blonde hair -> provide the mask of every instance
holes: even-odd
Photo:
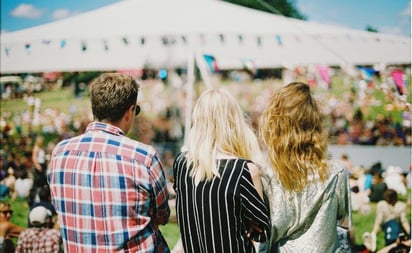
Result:
[[[324,182],[329,174],[327,164],[327,136],[323,131],[323,119],[315,100],[311,95],[310,89],[308,85],[300,82],[295,82],[287,85],[278,90],[271,98],[266,108],[262,114],[260,122],[260,135],[267,147],[268,155],[271,166],[285,190],[300,192],[308,183],[309,177],[318,175],[320,180]]]
[[[43,135],[38,135],[35,139],[35,143],[34,145],[39,147],[42,148],[45,146],[45,139]]]
[[[2,210],[6,207],[11,207],[11,205],[7,202],[4,200],[0,200],[0,210]]]
[[[217,155],[220,153],[226,154],[251,160],[260,165],[262,164],[261,152],[257,138],[253,130],[246,120],[245,116],[237,102],[231,94],[223,89],[212,88],[203,92],[195,104],[192,115],[192,124],[188,138],[188,152],[186,156],[188,160],[187,167],[192,166],[192,175],[195,179],[196,184],[204,180],[209,180],[214,176],[220,177],[217,165]]]

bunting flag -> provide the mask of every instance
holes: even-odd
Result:
[[[186,45],[187,43],[187,41],[186,36],[181,36],[181,39],[182,43]]]
[[[129,41],[128,40],[126,37],[123,37],[122,40],[125,45],[129,45]]]
[[[329,70],[329,66],[325,65],[318,65],[317,68],[319,74],[321,78],[321,79],[324,83],[327,88],[330,88],[330,79]]]
[[[218,68],[217,62],[214,56],[206,54],[204,54],[203,57],[204,58],[206,62],[210,72],[213,73],[218,72],[219,70],[219,66]]]
[[[262,38],[259,36],[257,36],[257,44],[259,47],[262,46]]]
[[[66,44],[66,40],[61,40],[60,43],[60,47],[63,48],[64,48]]]
[[[31,44],[30,43],[26,43],[25,46],[26,53],[30,55],[31,51]]]
[[[220,40],[222,44],[225,43],[225,36],[222,34],[219,35],[220,39]]]
[[[403,75],[403,71],[399,69],[396,69],[391,71],[391,75],[394,82],[400,95],[403,95],[404,93],[404,84]]]
[[[373,78],[375,71],[373,68],[362,67],[358,68],[360,69],[361,75],[363,79],[364,80],[366,81],[369,87],[373,85]]]
[[[87,45],[86,41],[82,41],[81,46],[83,52],[87,51]]]
[[[276,35],[276,39],[279,46],[282,46],[283,44],[281,35]]]
[[[243,42],[244,40],[242,35],[238,35],[238,38],[239,44],[243,44]]]
[[[254,61],[250,59],[244,59],[242,60],[243,66],[243,67],[250,75],[255,76],[256,72],[257,72],[256,65]]]

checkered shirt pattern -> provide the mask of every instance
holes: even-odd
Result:
[[[15,253],[25,253],[29,252],[44,253],[58,253],[63,252],[61,246],[61,238],[60,233],[57,229],[43,228],[29,228],[20,233],[17,244]]]
[[[51,190],[52,202],[57,211],[65,252],[170,252],[167,244],[158,228],[158,224],[166,224],[170,214],[166,181],[162,166],[154,148],[126,137],[121,129],[111,125],[100,122],[93,122],[88,125],[85,134],[60,142],[53,150],[48,172],[48,178]]]

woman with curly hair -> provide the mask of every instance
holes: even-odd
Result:
[[[348,227],[351,220],[350,199],[348,172],[341,163],[329,161],[327,151],[327,135],[324,131],[321,113],[308,85],[300,82],[293,82],[279,89],[271,98],[261,117],[260,126],[260,134],[266,146],[269,164],[268,179],[265,185],[265,191],[269,199],[271,220],[272,225],[270,242],[268,246],[271,252],[337,252],[341,246],[338,239],[337,226],[345,221]]]

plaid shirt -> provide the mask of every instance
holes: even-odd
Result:
[[[166,224],[170,214],[166,181],[162,166],[154,148],[126,137],[121,129],[101,122],[93,122],[88,125],[85,134],[60,142],[53,150],[50,164],[48,170],[48,178],[50,186],[53,205],[57,210],[65,252],[111,252],[115,251],[132,252],[170,252],[167,244],[158,228],[158,224]]]
[[[32,252],[41,253],[57,253],[62,252],[61,247],[61,238],[60,233],[57,229],[43,228],[29,228],[20,233],[17,244],[15,253],[20,253]]]

